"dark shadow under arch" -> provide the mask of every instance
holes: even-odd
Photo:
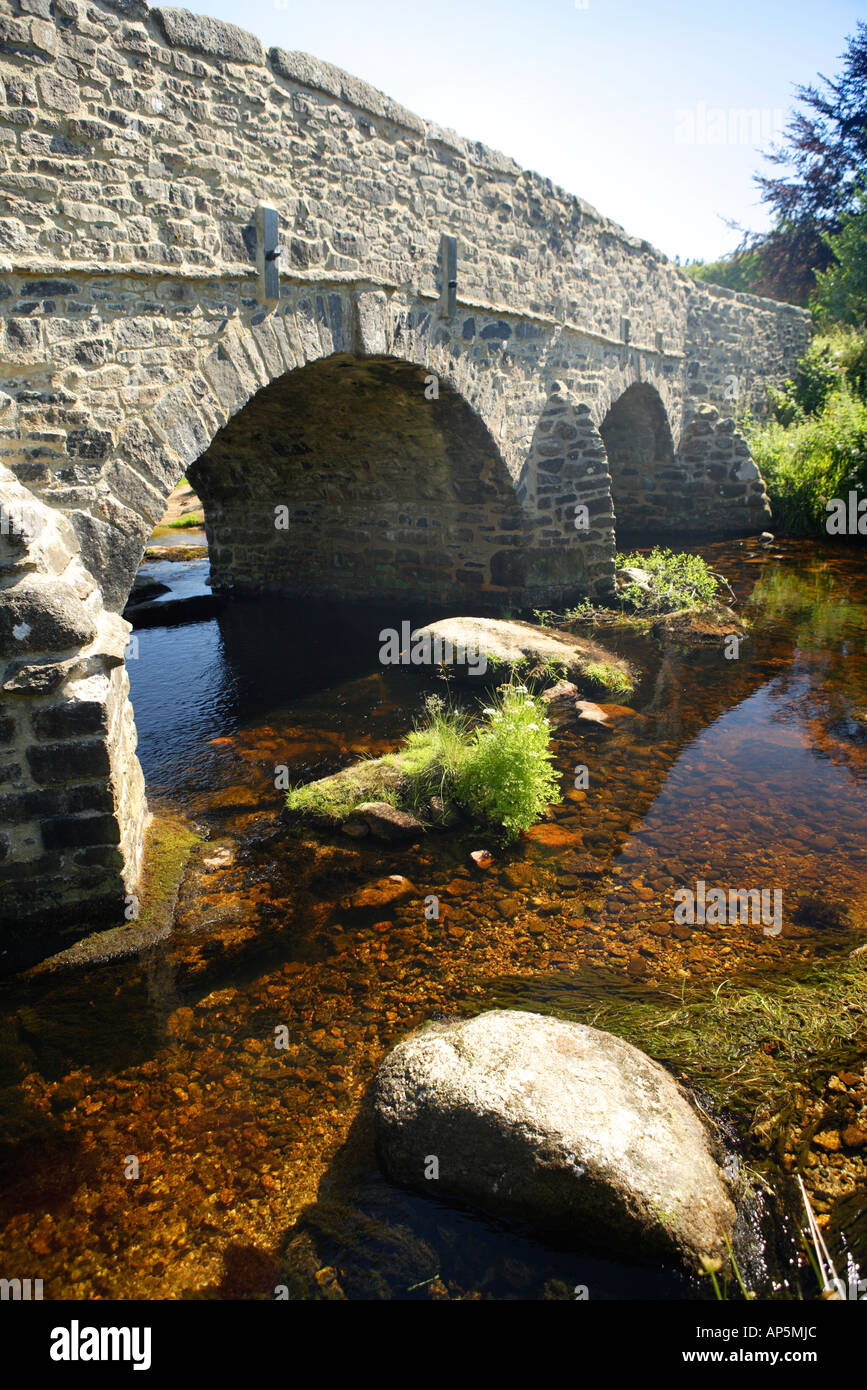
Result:
[[[403,598],[447,602],[477,597],[498,586],[491,578],[502,568],[501,553],[517,547],[523,523],[514,487],[498,449],[481,419],[455,390],[416,365],[392,359],[334,355],[292,371],[258,392],[220,431],[187,473],[204,506],[215,592],[244,594],[279,593],[306,598],[366,601]]]
[[[631,385],[613,404],[599,428],[607,453],[618,540],[630,535],[642,535],[651,529],[663,530],[672,525],[670,508],[672,491],[681,477],[681,472],[675,465],[674,447],[666,410],[657,391],[645,382]]]

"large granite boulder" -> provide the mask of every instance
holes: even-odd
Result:
[[[721,1257],[734,1226],[735,1212],[708,1128],[667,1071],[629,1043],[601,1030],[528,1012],[496,1010],[467,1021],[431,1025],[409,1036],[388,1055],[377,1076],[374,1091],[374,1115],[378,1154],[385,1174],[393,1181],[442,1199],[458,1201],[536,1231],[637,1262],[675,1262],[695,1270],[703,1257]]]

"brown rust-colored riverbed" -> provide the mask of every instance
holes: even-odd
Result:
[[[6,1277],[42,1277],[47,1298],[272,1297],[279,1283],[294,1297],[566,1297],[581,1283],[596,1297],[683,1294],[675,1280],[540,1245],[443,1207],[392,1191],[377,1175],[364,1108],[365,1091],[387,1048],[432,1015],[518,1002],[625,989],[642,999],[711,989],[726,980],[769,978],[809,961],[835,959],[867,938],[867,608],[864,551],[788,543],[769,553],[745,542],[705,550],[732,580],[755,625],[736,662],[716,650],[660,652],[644,639],[621,639],[648,672],[629,708],[614,709],[609,728],[569,721],[555,732],[566,797],[547,819],[506,851],[467,830],[405,847],[293,832],[280,822],[275,764],[300,781],[394,747],[420,713],[426,686],[376,666],[376,625],[318,613],[312,626],[247,611],[184,629],[143,631],[132,683],[143,759],[157,816],[181,814],[204,831],[179,891],[172,934],[140,958],[5,983],[0,994],[3,1057],[0,1090],[2,1272]],[[675,925],[673,892],[700,879],[713,886],[783,890],[783,931],[771,937],[758,926]],[[856,1123],[837,1150],[819,1147],[813,1189],[820,1211],[866,1177]],[[469,851],[494,847],[494,866],[477,871]],[[577,764],[590,768],[587,792],[572,789]],[[439,900],[439,919],[424,915],[430,894]]]

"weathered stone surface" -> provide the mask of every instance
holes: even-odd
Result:
[[[433,659],[440,653],[448,658],[450,644],[452,656],[444,661],[456,676],[479,674],[473,668],[479,665],[460,653],[484,653],[488,664],[487,676],[501,667],[510,668],[521,662],[529,662],[531,667],[544,667],[546,663],[556,663],[571,681],[581,681],[590,663],[605,662],[629,677],[631,669],[627,662],[593,641],[554,629],[516,620],[458,617],[440,620],[418,629],[419,634],[430,638]]]
[[[407,1038],[389,1054],[376,1077],[373,1102],[378,1154],[388,1178],[441,1199],[463,1202],[538,1231],[636,1261],[678,1261],[695,1270],[703,1256],[720,1257],[734,1226],[735,1212],[705,1126],[668,1073],[639,1050],[613,1035],[577,1024],[525,1012],[493,1011],[466,1022],[434,1024]],[[439,1160],[439,1181],[426,1180],[426,1166],[431,1155]]]
[[[88,568],[101,589],[106,609],[117,612],[123,609],[152,527],[135,512],[112,501],[104,507],[106,516],[95,516],[83,511],[72,511],[70,519],[81,544],[82,552],[87,558]]]
[[[8,658],[30,653],[60,651],[86,645],[93,640],[97,629],[96,619],[70,586],[42,575],[33,575],[0,592],[0,657]]]
[[[302,52],[272,48],[267,56],[276,73],[304,86],[320,90],[361,109],[383,117],[420,135],[426,134],[426,126],[423,120],[370,85],[332,65]]]
[[[363,802],[355,807],[350,820],[363,822],[374,837],[389,842],[396,842],[416,839],[424,835],[424,826],[416,817],[385,802]]]
[[[169,43],[178,46],[186,47],[196,52],[240,63],[264,64],[265,54],[263,46],[253,35],[233,24],[177,8],[157,7],[153,11]]]

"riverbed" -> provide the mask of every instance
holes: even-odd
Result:
[[[508,849],[468,827],[402,847],[294,829],[281,821],[277,768],[299,783],[395,748],[443,682],[378,663],[380,628],[439,615],[277,601],[233,602],[207,622],[142,629],[129,668],[142,763],[157,824],[184,823],[198,835],[172,913],[172,932],[139,957],[8,981],[0,990],[3,1273],[43,1278],[46,1298],[308,1298],[576,1298],[703,1297],[702,1285],[569,1249],[557,1250],[473,1216],[393,1189],[378,1174],[365,1102],[370,1082],[388,1047],[424,1020],[494,1007],[551,1008],[585,1018],[594,999],[677,1000],[841,958],[867,939],[867,556],[854,546],[740,541],[698,548],[732,584],[750,633],[733,660],[718,648],[676,649],[630,633],[611,639],[645,673],[629,706],[612,706],[608,727],[570,720],[554,731],[565,799]],[[782,891],[782,931],[768,935],[759,924],[674,924],[675,889],[697,884]],[[155,564],[179,597],[207,591],[201,567]],[[480,871],[469,855],[491,849],[493,866]],[[588,767],[587,790],[574,787],[576,766]],[[471,704],[476,696],[456,687],[450,697]]]

